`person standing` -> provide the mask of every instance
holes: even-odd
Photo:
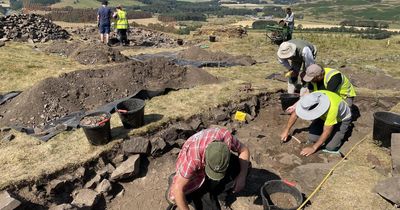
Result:
[[[286,14],[287,13],[285,18],[284,19],[285,22],[289,28],[289,31],[287,36],[287,40],[291,40],[292,38],[292,36],[294,28],[294,14],[291,10],[291,8],[287,8],[286,10]]]
[[[116,11],[113,15],[113,17],[117,19],[116,23],[116,27],[118,35],[118,38],[120,42],[120,44],[126,46],[128,43],[127,35],[127,31],[129,27],[128,22],[126,10],[125,12],[120,4],[119,6],[116,7]]]
[[[296,39],[292,39],[281,44],[277,52],[278,60],[288,71],[286,75],[288,78],[288,93],[294,93],[296,90],[296,86],[298,82],[298,78],[301,70],[304,72],[311,64],[315,64],[315,60],[317,53],[317,47],[307,41],[303,40]],[[300,93],[302,95],[308,91],[308,89],[305,82],[302,82],[303,87],[301,88]]]
[[[106,5],[108,5],[108,1],[104,1],[103,0],[102,5],[99,9],[97,15],[97,23],[99,28],[100,34],[100,39],[101,43],[105,43],[105,44],[109,45],[109,37],[111,22],[110,23],[112,13],[111,9]]]
[[[221,208],[217,197],[227,191],[238,192],[242,190],[245,186],[247,173],[250,166],[249,158],[250,154],[249,150],[245,145],[240,142],[225,128],[210,128],[201,131],[190,137],[184,144],[178,156],[176,164],[176,171],[167,190],[167,199],[170,205],[175,205],[181,210],[189,210],[188,203],[194,205],[196,210],[217,210]],[[238,155],[231,153],[236,152]]]

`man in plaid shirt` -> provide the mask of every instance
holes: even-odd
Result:
[[[217,197],[217,196],[227,190],[231,190],[234,192],[238,192],[244,188],[249,165],[249,158],[250,154],[248,148],[237,140],[226,128],[209,128],[196,133],[187,140],[180,151],[176,164],[176,173],[174,177],[168,193],[168,200],[172,203],[176,204],[179,209],[184,210],[188,209],[188,202],[193,203],[196,209],[221,209]],[[237,152],[238,157],[230,152]]]

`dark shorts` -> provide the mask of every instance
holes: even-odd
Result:
[[[99,29],[100,33],[103,34],[109,34],[110,32],[110,24],[100,24]]]

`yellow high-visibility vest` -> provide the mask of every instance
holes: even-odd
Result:
[[[117,13],[117,19],[118,17],[116,24],[116,29],[128,29],[128,21],[126,17],[127,12],[120,10],[118,10]]]
[[[356,96],[355,90],[353,86],[350,82],[347,77],[339,71],[335,69],[329,68],[324,68],[325,75],[324,76],[324,86],[326,89],[329,81],[332,77],[333,76],[339,73],[341,73],[342,81],[342,82],[339,87],[337,93],[344,99],[349,98],[347,97],[352,97]],[[315,92],[316,91],[318,90],[317,84],[313,82],[312,84]]]

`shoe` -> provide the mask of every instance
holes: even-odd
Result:
[[[333,150],[322,149],[321,151],[326,153],[333,154],[341,155],[341,152],[338,150],[335,151]]]

